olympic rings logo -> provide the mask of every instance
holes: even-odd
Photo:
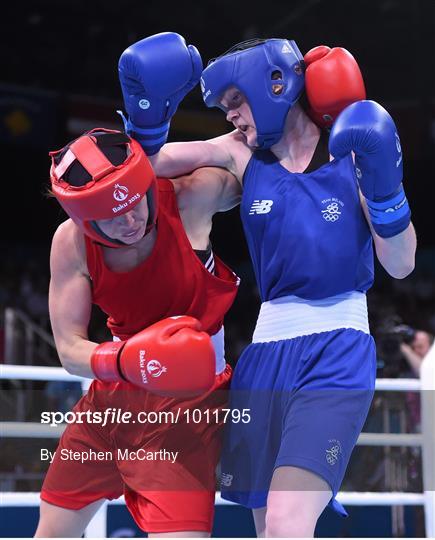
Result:
[[[339,455],[340,451],[340,447],[338,445],[334,445],[328,450],[326,450],[326,461],[327,461],[329,465],[333,465],[337,462]]]
[[[338,220],[341,214],[338,204],[336,202],[332,203],[327,206],[326,210],[322,210],[322,214],[325,220],[329,222],[334,222]]]

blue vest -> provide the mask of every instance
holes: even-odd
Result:
[[[321,299],[350,291],[366,291],[373,284],[373,251],[371,234],[361,207],[352,159],[350,155],[342,159],[327,162],[327,148],[322,136],[310,165],[304,173],[291,173],[280,165],[278,158],[269,150],[257,151],[252,155],[244,175],[244,187],[241,208],[241,216],[262,302],[289,295],[294,295],[309,300]],[[323,151],[322,167],[311,170]]]

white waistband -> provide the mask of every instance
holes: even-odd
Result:
[[[222,327],[216,334],[211,337],[215,351],[216,361],[216,376],[224,371],[226,365],[224,348],[224,327]],[[113,341],[120,341],[120,338],[116,336],[113,336]]]
[[[307,300],[294,296],[286,296],[262,303],[253,338],[252,343],[276,341],[345,328],[351,328],[369,334],[366,294],[354,291],[319,300]]]

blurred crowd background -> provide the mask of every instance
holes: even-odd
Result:
[[[378,346],[378,377],[418,377],[419,361],[428,350],[435,334],[435,229],[434,225],[435,119],[435,2],[431,0],[295,0],[276,0],[272,3],[221,0],[173,2],[126,0],[122,2],[72,0],[42,0],[8,4],[7,15],[1,18],[0,131],[2,225],[0,280],[0,361],[54,365],[59,362],[43,338],[44,347],[34,347],[31,355],[26,348],[30,339],[29,321],[50,334],[47,299],[50,242],[57,225],[66,218],[55,201],[46,197],[49,164],[48,153],[84,131],[97,126],[123,128],[116,110],[122,107],[117,71],[118,56],[131,43],[156,32],[177,31],[199,48],[205,62],[240,41],[254,37],[283,37],[294,39],[303,53],[316,45],[343,46],[355,56],[361,66],[369,98],[381,102],[396,120],[404,149],[405,185],[418,237],[417,263],[414,273],[404,280],[392,280],[377,266],[375,285],[368,294],[370,325]],[[242,277],[239,295],[226,321],[227,359],[234,364],[245,346],[249,343],[260,304],[237,209],[216,217],[212,237],[214,250]],[[172,125],[171,141],[213,137],[229,129],[222,114],[204,108],[198,88],[184,100]],[[387,417],[390,431],[419,431],[418,401],[416,395],[378,395],[368,421],[369,431],[384,430]],[[358,490],[391,489],[386,483],[384,449],[358,449],[352,458],[366,465],[350,470],[345,487]],[[60,383],[25,383],[30,402],[22,419],[36,421],[43,402],[61,410],[70,407],[80,392],[79,386]],[[27,469],[15,459],[15,440],[2,441],[1,489],[39,490],[41,462],[29,463]],[[417,449],[389,449],[389,461],[405,470],[405,489],[419,490],[419,454]],[[89,335],[97,341],[109,338],[103,314],[95,311]],[[17,387],[2,381],[0,393],[5,418],[11,420],[17,410],[7,405]],[[6,308],[14,309],[14,348],[5,348]],[[40,441],[27,440],[27,450]],[[23,473],[36,473],[35,480]]]

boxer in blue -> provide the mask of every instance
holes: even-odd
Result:
[[[414,268],[416,238],[402,184],[403,164],[399,137],[392,117],[377,102],[363,100],[362,78],[356,63],[346,51],[319,47],[305,61],[294,42],[280,39],[258,40],[240,44],[210,63],[200,78],[205,105],[221,107],[236,130],[209,141],[164,144],[176,106],[199,78],[201,60],[198,51],[177,34],[165,33],[144,39],[128,48],[120,58],[119,71],[127,114],[126,130],[143,144],[158,175],[173,177],[208,164],[229,169],[243,185],[241,216],[262,302],[252,342],[238,361],[232,385],[232,407],[250,410],[251,422],[230,425],[222,462],[222,496],[253,509],[258,537],[312,537],[317,520],[328,502],[339,512],[344,511],[334,499],[371,403],[375,380],[375,346],[369,332],[365,293],[373,283],[373,245],[380,262],[393,278],[405,278]],[[333,124],[329,135],[318,124]],[[308,108],[300,103],[305,90],[309,103]],[[351,97],[345,94],[354,86],[360,89]]]

